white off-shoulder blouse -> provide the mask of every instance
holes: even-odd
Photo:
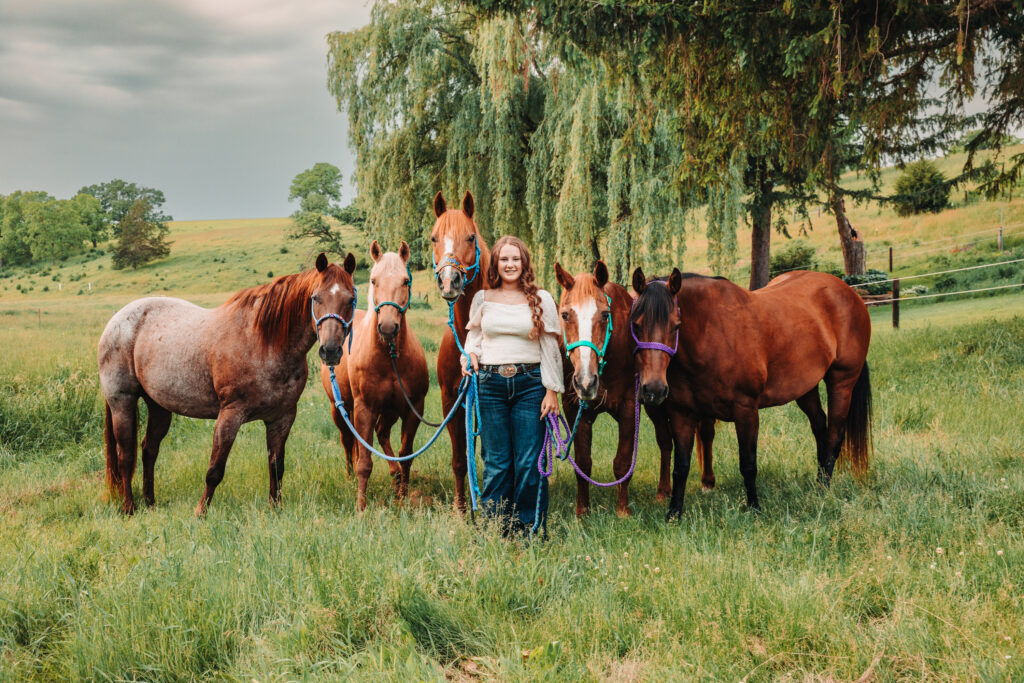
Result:
[[[464,347],[467,352],[476,354],[481,364],[494,365],[513,363],[540,363],[541,381],[545,388],[560,393],[564,391],[562,358],[559,343],[561,329],[556,306],[552,296],[545,290],[538,290],[541,306],[541,318],[544,330],[539,340],[528,339],[533,328],[532,313],[528,303],[509,304],[485,300],[485,290],[480,290],[475,295],[471,304],[469,321],[466,327],[468,332]]]

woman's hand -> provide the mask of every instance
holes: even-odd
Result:
[[[559,414],[558,401],[558,394],[554,391],[550,389],[547,389],[541,405],[541,410],[540,419],[543,420],[550,414],[557,416]]]
[[[470,362],[472,366],[472,371],[470,371],[467,366],[463,365],[461,369],[463,377],[469,376],[479,370],[479,359],[475,353],[470,353]]]

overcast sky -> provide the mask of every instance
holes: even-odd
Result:
[[[163,209],[177,220],[287,216],[298,207],[287,200],[291,178],[318,161],[325,161],[341,167],[347,186],[353,165],[344,119],[326,88],[326,33],[353,29],[369,23],[369,6],[360,0],[0,0],[0,195],[17,190],[44,190],[61,199],[73,196],[82,186],[118,178],[164,191],[167,201]]]

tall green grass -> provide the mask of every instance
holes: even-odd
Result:
[[[617,519],[612,491],[595,491],[593,515],[579,522],[573,517],[575,481],[567,465],[556,464],[548,542],[508,542],[487,525],[454,515],[448,439],[413,464],[411,501],[395,504],[385,467],[376,462],[366,513],[360,516],[322,387],[309,383],[288,445],[283,507],[269,509],[262,425],[244,426],[207,519],[194,518],[212,439],[212,422],[175,418],[156,467],[157,505],[125,519],[104,495],[99,414],[89,329],[60,337],[46,326],[0,332],[0,341],[22,339],[22,380],[12,381],[16,367],[1,359],[5,421],[11,405],[31,425],[40,414],[67,438],[48,440],[37,426],[13,432],[0,484],[0,676],[6,680],[281,680],[341,678],[360,680],[853,680],[870,669],[878,679],[1018,680],[1024,677],[1021,576],[1024,565],[1024,434],[1017,415],[1024,386],[1024,317],[894,330],[878,325],[870,354],[875,402],[874,460],[865,481],[840,473],[829,491],[815,484],[813,440],[803,414],[792,406],[762,412],[759,483],[765,515],[747,513],[731,425],[720,424],[716,441],[718,488],[705,494],[691,475],[681,521],[666,525],[664,504],[653,501],[658,467],[653,435],[645,424],[632,494],[634,517]],[[606,417],[595,428],[595,473],[609,477],[615,429]],[[439,335],[438,311],[416,310],[415,325],[427,340]],[[428,412],[440,413],[436,388],[428,396]]]

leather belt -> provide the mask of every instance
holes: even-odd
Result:
[[[497,374],[503,377],[510,378],[520,373],[528,372],[539,368],[541,363],[519,363],[513,364],[490,365],[482,364],[479,366],[481,371]]]

